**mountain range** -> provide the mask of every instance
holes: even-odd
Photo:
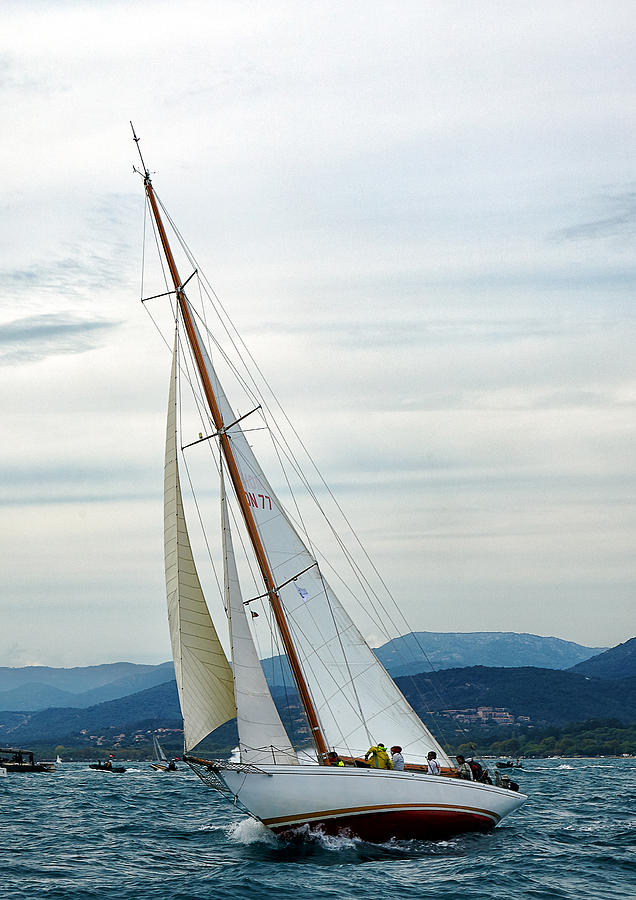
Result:
[[[572,671],[579,674],[603,678],[621,678],[628,674],[636,674],[636,637],[635,637],[583,662],[572,667]]]
[[[517,668],[477,666],[456,668],[398,677],[397,682],[411,704],[424,718],[449,716],[448,710],[464,710],[481,706],[506,708],[514,717],[525,716],[535,725],[561,725],[571,722],[611,716],[625,723],[636,722],[636,638],[589,659],[589,666],[604,674],[589,675],[579,671],[579,664],[567,671],[526,666]],[[150,734],[158,729],[167,729],[177,753],[180,744],[182,723],[175,683],[172,679],[131,695],[84,708],[53,708],[40,711],[8,711],[0,714],[0,744],[81,747],[99,754],[99,749],[150,742]],[[274,687],[273,692],[285,724],[296,737],[303,736],[303,717],[293,688]],[[214,733],[208,745],[220,753],[236,744],[235,723],[229,723]],[[283,712],[284,700],[291,700],[291,709]]]
[[[403,677],[395,680],[415,710],[423,717],[428,713],[480,707],[506,708],[514,717],[525,716],[534,725],[561,725],[596,718],[614,718],[624,723],[636,723],[636,675],[617,679],[595,678],[569,671],[524,667],[513,669],[478,666]]]
[[[471,633],[444,633],[416,632],[395,639],[375,649],[375,653],[392,676],[396,677],[428,671],[479,665],[505,667],[533,666],[554,669],[566,669],[597,655],[604,648],[591,648],[557,638],[525,634],[489,632]],[[17,711],[33,711],[56,707],[87,708],[101,702],[121,698],[171,680],[174,676],[173,664],[168,662],[155,666],[121,662],[96,666],[65,668],[38,666],[19,668],[0,667],[0,710]],[[263,668],[270,684],[280,685],[293,683],[286,658],[278,656],[263,660]]]
[[[600,653],[604,652],[605,648],[591,648],[557,638],[504,632],[446,633],[429,632],[414,632],[394,639],[373,650],[392,677],[477,665],[503,667],[530,666],[553,669],[567,669]],[[263,660],[262,664],[269,684],[291,684],[291,673],[285,657],[277,656]]]
[[[393,677],[430,671],[475,666],[516,667],[531,666],[550,669],[567,669],[602,652],[607,648],[591,648],[553,637],[543,637],[526,633],[495,632],[455,633],[416,632],[391,640],[375,650],[376,655]]]
[[[431,722],[431,716],[449,715],[444,711],[488,706],[506,708],[515,716],[526,716],[535,726],[558,725],[591,719],[612,717],[624,723],[636,723],[636,676],[617,679],[594,678],[572,672],[525,667],[517,669],[486,667],[469,667],[398,678],[397,684],[424,721]],[[173,752],[180,752],[182,722],[175,681],[170,681],[139,693],[84,709],[49,709],[34,713],[14,712],[0,713],[0,744],[16,746],[55,746],[94,748],[95,755],[120,746],[133,746],[142,741],[149,746],[152,733],[160,729],[172,733]],[[296,737],[308,736],[295,692],[273,691],[287,730]],[[206,744],[217,752],[229,751],[236,743],[236,729],[234,721],[217,730]],[[290,700],[293,728],[289,728],[290,711],[282,699]],[[432,728],[441,735],[439,725]]]
[[[6,710],[25,711],[43,710],[52,707],[67,707],[86,708],[105,701],[121,698],[171,680],[174,676],[173,662],[168,662],[153,666],[123,662],[88,667],[60,668],[37,666],[18,668],[0,667],[0,709]]]

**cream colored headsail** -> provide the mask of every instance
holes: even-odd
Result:
[[[236,715],[232,672],[211,619],[200,584],[192,553],[184,514],[177,459],[176,398],[177,343],[175,339],[168,407],[164,480],[164,546],[168,615],[175,672],[184,726],[184,741],[187,752],[204,739],[210,732]]]
[[[240,754],[241,763],[298,765],[298,760],[273,700],[258,657],[248,622],[246,608],[243,602],[233,548],[223,474],[221,468],[221,506],[224,566],[225,603],[229,620]]]

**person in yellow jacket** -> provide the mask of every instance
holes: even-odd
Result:
[[[381,769],[393,769],[393,764],[384,744],[379,742],[378,745],[370,748],[365,755],[365,759],[369,762],[370,767]]]

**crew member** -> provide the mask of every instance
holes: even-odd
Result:
[[[376,746],[372,746],[365,755],[365,760],[368,760],[370,767],[381,769],[393,769],[393,764],[387,752],[385,745],[381,742]]]
[[[427,774],[432,775],[441,775],[441,767],[436,757],[436,753],[433,751],[429,751],[427,755]]]
[[[398,771],[404,771],[404,759],[402,753],[402,748],[398,745],[391,747],[391,757],[393,770]]]

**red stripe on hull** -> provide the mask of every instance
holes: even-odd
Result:
[[[331,835],[342,833],[353,835],[370,842],[384,842],[393,838],[402,840],[419,839],[441,839],[468,832],[484,832],[493,828],[496,823],[489,816],[455,810],[432,810],[406,810],[379,812],[349,816],[345,815],[291,825],[270,826],[275,833],[284,836],[290,836],[299,829],[307,828]]]

